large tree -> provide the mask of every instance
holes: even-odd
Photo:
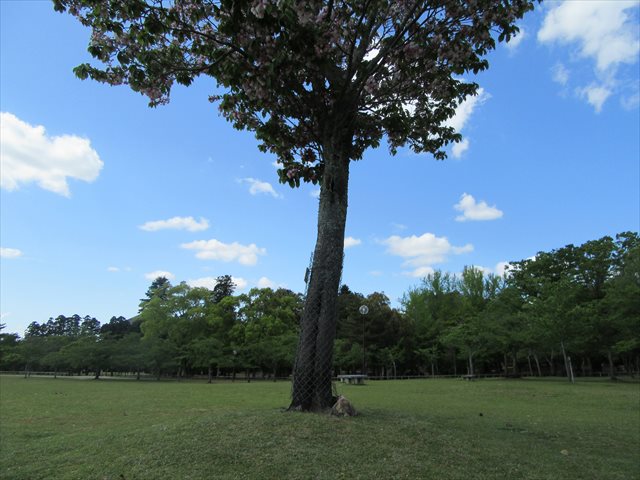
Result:
[[[92,30],[88,51],[104,66],[82,64],[75,69],[76,75],[115,85],[124,84],[149,97],[152,107],[168,102],[173,83],[188,85],[199,75],[213,76],[221,88],[211,96],[224,116],[238,129],[254,130],[261,150],[277,155],[281,182],[297,187],[301,181],[320,183],[317,241],[307,294],[294,373],[291,409],[321,410],[332,404],[331,370],[336,321],[336,302],[342,267],[350,161],[361,159],[366,148],[377,147],[385,136],[392,154],[403,145],[443,160],[446,146],[462,137],[445,123],[465,97],[476,94],[479,85],[463,80],[462,75],[487,69],[486,54],[501,40],[508,40],[517,32],[516,21],[533,7],[534,0],[323,0],[54,0],[56,10],[69,12]]]

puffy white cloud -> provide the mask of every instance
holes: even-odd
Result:
[[[258,288],[275,288],[276,286],[275,282],[274,282],[268,278],[263,276],[258,280],[257,285]]]
[[[636,90],[635,92],[621,99],[621,104],[624,109],[628,110],[632,110],[636,108],[640,105],[640,89],[636,85]]]
[[[445,125],[452,127],[458,132],[462,130],[469,120],[475,109],[491,98],[491,95],[486,92],[483,88],[479,88],[476,96],[467,96],[465,100],[460,103],[456,109],[454,116],[449,119],[445,122]]]
[[[587,99],[588,103],[592,105],[597,113],[600,113],[605,102],[613,92],[610,89],[603,85],[600,86],[596,85],[589,85],[591,86],[576,90],[579,96]]]
[[[266,249],[258,247],[254,244],[247,245],[243,245],[237,242],[226,244],[215,239],[209,240],[200,240],[187,243],[181,244],[181,248],[197,251],[196,257],[203,260],[218,260],[226,262],[236,261],[243,265],[254,265],[257,263],[258,255],[266,255]]]
[[[120,268],[119,267],[111,266],[107,268],[108,273],[109,272],[119,272],[120,270]]]
[[[433,268],[429,266],[424,266],[422,267],[416,268],[415,270],[407,272],[404,272],[405,275],[417,278],[422,278],[434,273],[435,272],[434,268]]]
[[[344,249],[359,245],[363,242],[362,241],[353,237],[349,236],[350,237],[345,237],[344,242]]]
[[[248,284],[247,280],[241,277],[236,277],[232,276],[232,280],[235,285],[236,285],[236,289],[240,291],[244,290],[247,288]]]
[[[73,178],[89,182],[95,181],[104,165],[96,151],[92,148],[89,140],[75,135],[47,136],[44,126],[33,126],[21,120],[11,113],[3,112],[0,115],[0,187],[7,190],[16,190],[23,184],[34,182],[44,189],[68,197],[70,193],[67,178]]]
[[[176,216],[166,220],[149,221],[138,227],[141,229],[147,231],[155,231],[168,229],[185,230],[192,232],[202,231],[209,228],[209,221],[201,216],[199,221],[197,221],[191,216],[187,217],[182,217]]]
[[[266,194],[272,195],[275,198],[280,198],[283,196],[276,192],[271,184],[254,178],[247,177],[240,180],[241,182],[249,184],[249,192],[251,195]]]
[[[23,253],[21,250],[13,248],[0,247],[0,257],[3,258],[17,258],[23,255]]]
[[[497,263],[494,269],[495,274],[502,276],[506,273],[507,273],[511,265],[509,262],[503,261]]]
[[[370,61],[374,59],[379,53],[379,49],[377,48],[372,48],[372,49],[368,51],[365,55],[363,59],[366,61]]]
[[[210,290],[213,290],[217,284],[217,278],[209,276],[196,279],[189,279],[186,283],[190,286],[196,288],[206,288]],[[247,287],[248,283],[246,280],[240,277],[235,277],[231,277],[233,283],[236,285],[236,290],[243,290]]]
[[[553,81],[561,85],[566,85],[569,79],[570,73],[568,69],[561,63],[557,63],[552,69],[552,77]]]
[[[194,288],[206,288],[210,290],[214,289],[217,283],[217,278],[208,276],[210,277],[204,277],[196,279],[189,279],[186,283],[190,286]]]
[[[474,248],[472,244],[468,244],[461,247],[452,246],[446,237],[438,237],[431,233],[426,233],[420,236],[401,237],[396,235],[389,237],[381,242],[387,246],[387,253],[394,255],[399,256],[405,259],[404,266],[414,267],[413,272],[404,272],[410,275],[420,277],[433,272],[432,265],[445,262],[449,255],[456,255],[471,252]]]
[[[556,4],[548,10],[541,28],[537,35],[539,42],[546,43],[577,44],[579,56],[595,59],[597,68],[602,72],[621,63],[627,63],[631,64],[637,61],[640,50],[640,41],[638,37],[637,26],[632,17],[627,11],[638,7],[639,3],[635,0],[626,1],[622,0],[615,1],[607,0],[574,0]]]
[[[601,1],[591,0],[575,0],[554,4],[547,12],[542,26],[537,35],[539,43],[568,45],[574,48],[574,57],[583,58],[594,62],[597,81],[575,90],[578,97],[584,99],[593,106],[596,112],[600,112],[605,102],[619,87],[619,82],[616,77],[620,66],[624,64],[633,64],[638,61],[640,50],[640,36],[636,21],[637,10],[640,3],[636,0]],[[553,80],[565,86],[569,78],[567,70],[553,69]]]
[[[467,96],[456,108],[454,116],[447,120],[444,125],[452,127],[458,132],[461,132],[471,117],[476,108],[486,102],[491,96],[483,88],[479,88],[476,96]],[[464,138],[462,141],[453,145],[451,152],[454,158],[459,158],[470,148],[470,142],[468,138]]]
[[[171,280],[175,279],[175,275],[172,273],[167,271],[157,270],[155,271],[144,274],[145,278],[152,281],[158,278],[159,277],[163,277],[169,280]]]
[[[508,272],[511,264],[505,261],[497,263],[494,268],[490,267],[479,266],[475,265],[474,268],[481,270],[485,274],[493,274],[501,277]]]
[[[469,139],[467,138],[463,138],[460,143],[455,143],[452,148],[452,154],[455,158],[459,158],[461,157],[463,153],[467,151],[469,147]]]
[[[512,53],[516,51],[518,47],[521,43],[528,35],[524,28],[521,26],[519,26],[520,31],[513,37],[511,39],[508,43],[505,44],[508,50]]]
[[[503,212],[494,206],[490,206],[484,201],[477,203],[473,196],[466,193],[463,193],[459,202],[453,206],[454,208],[463,214],[456,217],[456,221],[468,221],[466,220],[481,221],[492,220],[500,218],[503,216]]]

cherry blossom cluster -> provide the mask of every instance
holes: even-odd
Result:
[[[88,50],[105,68],[87,64],[76,67],[76,75],[115,85],[125,84],[149,98],[151,107],[167,103],[174,83],[189,85],[198,75],[215,77],[219,89],[209,99],[218,104],[219,112],[237,128],[255,131],[261,150],[276,155],[281,166],[280,180],[291,185],[321,181],[327,153],[337,141],[349,146],[342,149],[347,161],[360,159],[366,149],[379,146],[385,138],[392,153],[405,144],[419,152],[430,152],[437,158],[445,158],[445,145],[462,140],[460,134],[444,124],[464,98],[477,92],[478,85],[460,80],[464,74],[481,72],[489,66],[484,56],[501,40],[508,39],[518,31],[514,23],[533,7],[533,0],[350,0],[246,0],[242,1],[222,0],[53,0],[56,10],[69,12],[92,30]]]

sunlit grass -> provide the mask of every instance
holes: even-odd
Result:
[[[526,380],[465,382],[457,380],[427,380],[370,382],[364,386],[339,386],[340,391],[352,400],[361,415],[345,419],[313,414],[284,413],[291,384],[284,382],[220,383],[104,381],[0,377],[0,479],[286,479],[404,479],[640,479],[640,388],[638,384],[599,382],[580,382],[574,385],[558,381]]]

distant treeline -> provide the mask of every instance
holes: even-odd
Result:
[[[459,276],[436,271],[404,295],[400,309],[392,308],[384,293],[376,292],[366,296],[341,286],[338,299],[339,308],[334,356],[335,373],[367,373],[375,376],[470,374],[493,373],[509,375],[588,375],[602,372],[614,377],[617,372],[637,373],[640,369],[640,239],[634,231],[537,254],[534,258],[511,263],[503,278],[469,266]],[[94,374],[96,378],[107,372],[184,377],[196,375],[231,376],[242,370],[246,375],[277,378],[291,374],[303,304],[303,295],[286,289],[252,289],[249,293],[236,295],[231,276],[219,276],[214,290],[182,284],[174,286],[163,276],[152,282],[140,304],[135,318],[113,317],[104,325],[91,316],[58,316],[43,323],[31,322],[23,338],[14,333],[0,333],[0,371],[39,371]],[[366,314],[359,313],[362,305],[369,307]]]

